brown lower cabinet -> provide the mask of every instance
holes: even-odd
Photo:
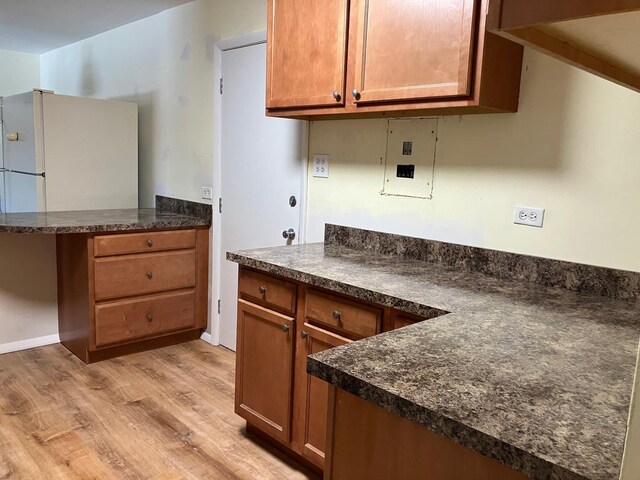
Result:
[[[236,384],[236,396],[235,400],[236,412],[252,424],[279,441],[286,443],[290,442],[291,428],[291,403],[292,379],[294,362],[293,355],[293,338],[295,331],[294,319],[240,299],[238,303],[238,330]]]
[[[397,314],[394,310],[329,292],[296,282],[240,267],[239,282],[236,388],[235,412],[248,421],[249,426],[255,427],[276,441],[283,448],[317,469],[324,469],[327,431],[329,385],[306,372],[307,356],[394,328]],[[409,316],[412,321],[419,321],[417,317]]]
[[[460,445],[422,426],[391,413],[369,402],[331,385],[329,399],[329,428],[325,480],[352,480],[356,479],[379,480],[401,479],[406,480],[497,480],[527,480],[525,475],[510,468],[469,448]]]
[[[57,236],[58,310],[60,339],[62,344],[84,362],[89,363],[125,354],[168,345],[199,338],[207,324],[208,296],[209,227],[128,233],[66,234]]]
[[[306,323],[304,323],[297,346],[296,363],[300,367],[296,369],[295,381],[296,385],[294,418],[296,427],[295,432],[295,442],[302,455],[320,468],[324,467],[326,445],[327,417],[329,385],[325,382],[311,375],[306,372],[306,356],[351,342],[351,340]]]

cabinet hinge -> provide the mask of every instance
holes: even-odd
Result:
[[[221,215],[222,211],[222,199],[223,198],[219,197],[219,212]]]
[[[219,83],[219,88],[220,94],[223,94],[223,77],[221,77]]]
[[[221,312],[221,299],[218,299],[217,302],[217,311],[219,315]]]

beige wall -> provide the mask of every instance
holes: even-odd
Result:
[[[307,234],[310,241],[321,240],[324,222],[330,222],[534,255],[640,271],[640,255],[632,255],[640,238],[640,224],[630,213],[640,201],[640,95],[531,51],[525,54],[520,113],[440,118],[439,123],[433,199],[427,200],[380,196],[384,169],[380,160],[385,150],[385,120],[369,120],[312,122],[309,153],[330,153],[330,179],[309,178]],[[545,227],[541,229],[512,225],[513,207],[517,204],[546,207]]]
[[[640,223],[633,214],[640,202],[640,95],[531,51],[526,50],[519,113],[439,118],[433,200],[380,196],[384,170],[381,162],[385,149],[385,120],[368,120],[313,122],[310,129],[310,158],[315,153],[331,154],[330,179],[308,178],[308,241],[321,241],[324,223],[328,222],[622,269],[640,271],[640,255],[636,255],[640,234]],[[637,479],[640,464],[640,386],[637,379],[626,458],[625,480]],[[517,204],[543,207],[547,210],[543,229],[513,225],[513,207]]]
[[[151,207],[157,193],[201,202],[201,186],[212,186],[213,171],[213,94],[216,87],[213,66],[213,46],[217,39],[241,35],[266,28],[266,3],[262,0],[245,0],[230,2],[222,0],[197,0],[154,16],[42,55],[42,86],[58,93],[133,101],[139,104],[140,118],[140,206]]]

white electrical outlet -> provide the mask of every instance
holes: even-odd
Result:
[[[329,178],[329,168],[330,156],[325,154],[313,154],[313,177],[325,178]]]
[[[532,226],[542,228],[545,210],[543,208],[539,208],[522,206],[516,206],[514,210],[514,223],[517,224]]]
[[[207,187],[203,186],[202,189],[202,198],[211,200],[213,198],[212,187]]]

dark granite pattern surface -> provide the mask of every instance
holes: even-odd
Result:
[[[227,258],[240,264],[416,314],[427,314],[435,309],[452,312],[414,325],[310,356],[307,369],[320,378],[514,468],[534,479],[577,479],[608,480],[618,479],[623,448],[640,332],[640,306],[630,302],[487,275],[463,267],[422,261],[393,251],[392,241],[383,254],[354,242],[352,249],[334,242],[229,253]]]
[[[160,212],[155,209],[125,209],[123,210],[98,210],[31,213],[16,213],[0,214],[0,233],[49,234],[87,233],[182,228],[201,226],[209,226],[212,221],[199,217]]]
[[[467,246],[335,225],[327,224],[325,228],[325,243],[338,245],[421,260],[473,272],[477,272],[509,280],[533,283],[550,287],[561,288],[580,293],[598,295],[625,300],[636,301],[640,300],[640,273],[574,263],[538,257]]]
[[[155,199],[157,211],[163,213],[172,213],[182,215],[197,217],[203,219],[211,225],[213,213],[212,205],[198,202],[195,202],[158,195],[156,195]]]

